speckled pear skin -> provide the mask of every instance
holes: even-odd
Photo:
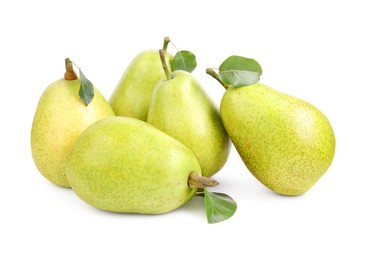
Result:
[[[202,173],[205,177],[210,177],[219,171],[225,164],[228,158],[230,151],[230,140],[222,123],[219,112],[215,105],[206,93],[198,81],[189,73],[185,71],[175,71],[172,75],[172,79],[160,81],[155,89],[148,115],[147,122],[151,124],[177,139],[193,151],[201,165]]]
[[[78,137],[89,125],[103,118],[110,116],[114,116],[114,112],[107,101],[98,90],[94,86],[94,98],[88,106],[83,103],[78,94],[80,84],[80,80],[70,80],[60,79],[49,85],[43,93],[40,98],[33,121],[31,133],[31,148],[34,161],[38,169],[42,174],[46,178],[54,184],[64,187],[70,187],[66,177],[66,158],[67,154]]]
[[[147,50],[137,55],[131,62],[121,78],[110,98],[109,101],[114,111],[117,116],[126,116],[135,118],[146,121],[148,111],[153,91],[157,83],[162,79],[166,77],[161,64],[161,61],[158,50]],[[171,65],[172,55],[167,52],[166,57],[168,68],[171,69]]]
[[[307,102],[280,92],[261,84],[261,82],[251,86],[235,88],[231,87],[227,89],[222,99],[220,107],[221,114],[224,125],[233,143],[249,171],[261,182],[271,190],[284,195],[298,195],[304,193],[310,189],[327,170],[333,159],[335,151],[335,136],[330,123],[323,113]]]
[[[183,205],[196,193],[197,189],[193,189],[188,186],[189,175],[194,172],[201,176],[201,170],[198,162],[191,150],[170,136],[143,121],[127,117],[115,117],[103,119],[92,125],[82,134],[73,147],[68,157],[67,168],[67,176],[72,188],[79,197],[89,204],[97,208],[114,212],[123,212],[149,214],[158,214],[171,211]]]

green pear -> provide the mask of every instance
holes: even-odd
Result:
[[[152,94],[156,84],[165,76],[164,71],[162,68],[158,50],[146,50],[135,57],[130,64],[124,73],[111,96],[109,101],[114,111],[117,116],[124,116],[133,117],[141,120],[146,121],[148,110],[150,103]],[[168,66],[170,67],[172,56],[168,53],[165,58],[169,61]]]
[[[103,119],[94,124],[82,133],[68,155],[66,171],[69,182],[72,188],[79,197],[87,203],[97,208],[109,211],[150,214],[158,214],[172,211],[190,200],[199,188],[216,185],[218,183],[208,178],[201,177],[201,171],[199,163],[191,150],[170,136],[143,121],[133,118],[117,116]]]
[[[310,189],[327,170],[333,159],[335,151],[335,137],[330,123],[324,114],[315,107],[307,102],[280,92],[257,82],[253,85],[241,87],[228,87],[221,101],[220,110],[223,123],[233,143],[246,166],[256,178],[271,190],[284,195],[298,195],[304,193]]]
[[[66,177],[66,158],[67,154],[78,137],[89,125],[103,118],[110,116],[114,116],[114,112],[107,101],[102,95],[97,88],[94,87],[94,96],[91,102],[86,106],[80,98],[78,93],[81,82],[73,71],[71,62],[68,60],[66,64],[67,71],[64,78],[54,82],[47,87],[41,96],[35,114],[31,131],[31,148],[34,161],[38,169],[44,177],[53,183],[63,187],[70,187]]]
[[[227,161],[230,150],[230,141],[222,122],[218,110],[215,105],[206,93],[200,84],[188,71],[176,70],[170,76],[168,72],[168,79],[160,81],[155,88],[148,114],[147,122],[151,124],[180,141],[193,151],[200,163],[203,175],[209,177],[213,175],[221,169]]]

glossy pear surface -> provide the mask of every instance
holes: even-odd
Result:
[[[333,159],[335,151],[335,136],[330,123],[323,113],[307,102],[280,92],[258,83],[247,87],[228,88],[223,97],[220,107],[223,122],[230,137],[246,166],[256,178],[270,189],[278,193],[286,195],[299,195],[309,190],[327,170]]]
[[[146,121],[148,111],[150,104],[153,91],[158,82],[166,76],[162,67],[158,50],[148,50],[141,53],[134,58],[124,73],[111,96],[109,101],[114,111],[117,116],[126,116],[135,118]],[[170,62],[172,58],[171,54],[166,54],[167,63],[170,70]]]
[[[160,81],[156,87],[148,114],[148,118],[147,122],[151,124],[177,139],[193,151],[201,165],[202,173],[205,176],[210,177],[222,168],[226,162],[230,151],[230,143],[229,138],[223,125],[217,108],[208,96],[200,84],[190,73],[183,71],[175,71],[172,75],[172,79]]]
[[[94,86],[94,97],[91,103],[87,106],[82,102],[78,94],[80,84],[80,80],[69,80],[61,79],[49,85],[40,98],[33,122],[31,133],[31,148],[34,161],[39,171],[50,181],[60,186],[66,187],[70,187],[66,177],[66,171],[65,167],[67,154],[78,137],[89,125],[103,118],[114,115],[113,111],[107,101],[98,90]]]
[[[109,211],[154,214],[169,212],[179,207],[185,203],[197,192],[188,186],[189,175],[194,172],[201,176],[201,170],[198,162],[191,150],[170,136],[143,121],[127,117],[112,117],[101,120],[90,127],[82,134],[73,147],[68,157],[67,168],[67,176],[72,188],[81,199],[94,207]]]

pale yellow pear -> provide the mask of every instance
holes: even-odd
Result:
[[[156,84],[165,77],[164,70],[162,69],[161,62],[158,50],[146,50],[137,55],[131,62],[118,83],[111,96],[109,101],[114,111],[117,116],[126,116],[135,118],[146,121],[147,115],[151,100],[152,94]],[[172,57],[169,53],[166,56],[169,68]]]
[[[245,164],[253,175],[268,188],[278,193],[286,195],[299,195],[309,190],[327,170],[333,159],[335,151],[335,136],[331,125],[326,116],[318,109],[309,103],[266,86],[260,83],[249,86],[239,87],[229,87],[223,96],[220,107],[221,115],[224,125],[232,141]]]
[[[97,208],[109,211],[150,214],[158,214],[171,211],[181,206],[193,197],[198,187],[211,186],[217,183],[206,178],[202,178],[200,166],[192,151],[175,139],[154,127],[140,120],[134,118],[117,116],[100,120],[83,132],[76,142],[68,156],[67,165],[67,177],[72,188],[79,197],[89,204]]]
[[[38,169],[44,177],[53,183],[63,187],[70,187],[66,177],[66,156],[76,140],[83,131],[91,124],[105,117],[114,116],[114,113],[109,104],[96,87],[94,87],[94,97],[91,102],[86,106],[80,98],[78,94],[80,83],[80,79],[68,80],[64,78],[56,81],[48,86],[41,96],[38,105],[33,121],[31,133],[31,148],[34,161]]]
[[[198,81],[188,72],[179,70],[173,72],[170,79],[163,80],[158,83],[154,92],[148,115],[147,122],[151,124],[180,141],[193,151],[200,163],[203,175],[209,177],[218,172],[225,164],[228,158],[230,151],[230,140],[222,123],[219,112],[215,105]]]

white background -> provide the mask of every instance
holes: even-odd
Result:
[[[365,168],[365,102],[366,48],[365,33],[366,15],[363,1],[232,1],[147,1],[40,1],[2,0],[0,4],[0,105],[1,121],[0,148],[1,172],[0,259],[229,259],[366,259]],[[221,185],[212,190],[228,193],[237,201],[238,209],[232,219],[213,225],[207,224],[201,198],[196,198],[174,212],[156,216],[113,214],[95,209],[81,201],[71,190],[57,187],[42,177],[33,163],[30,148],[30,128],[38,100],[46,86],[63,76],[65,58],[69,57],[81,66],[86,76],[109,98],[122,73],[133,57],[143,50],[161,48],[164,36],[169,36],[180,49],[188,49],[195,53],[199,64],[194,74],[218,106],[224,91],[217,82],[205,74],[206,67],[218,67],[225,58],[233,54],[255,58],[261,63],[263,70],[262,82],[275,88],[311,102],[325,113],[333,125],[337,141],[336,155],[330,169],[307,194],[296,197],[285,197],[274,194],[257,181],[247,170],[233,148],[227,165],[215,176]]]

